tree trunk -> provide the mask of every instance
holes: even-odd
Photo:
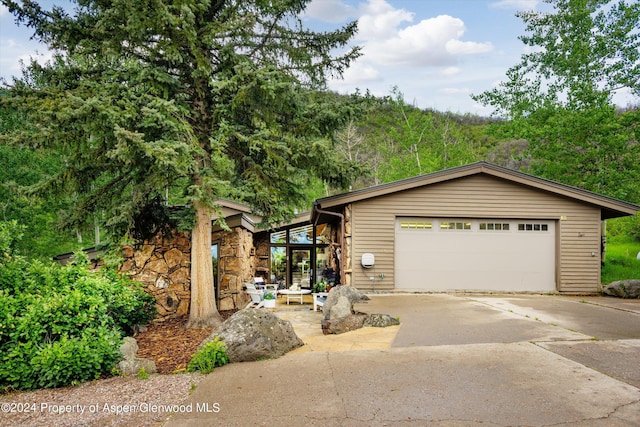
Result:
[[[215,298],[211,246],[211,217],[208,209],[199,203],[195,205],[196,211],[196,223],[192,232],[191,243],[191,296],[189,320],[186,327],[193,328],[211,326],[219,326],[223,321],[217,310]]]

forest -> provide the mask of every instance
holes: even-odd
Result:
[[[319,179],[311,179],[304,183],[305,197],[294,206],[300,211],[306,211],[317,198],[445,169],[483,160],[505,167],[545,177],[634,203],[640,203],[640,181],[632,178],[634,169],[621,169],[626,155],[631,163],[638,164],[636,142],[640,109],[638,105],[615,109],[612,116],[627,134],[629,139],[619,152],[603,153],[602,168],[595,171],[592,164],[577,164],[571,160],[557,172],[553,169],[545,173],[541,160],[532,153],[530,141],[523,135],[512,134],[512,122],[499,119],[419,109],[405,100],[405,95],[395,90],[386,97],[357,94],[352,96],[324,93],[351,115],[350,119],[334,133],[336,153],[359,166],[361,172],[347,189],[333,187]],[[62,172],[65,156],[53,149],[4,144],[0,148],[0,207],[2,211],[2,221],[16,228],[12,234],[23,237],[14,243],[16,252],[30,259],[50,259],[57,255],[95,246],[107,246],[118,239],[109,234],[107,217],[95,213],[86,224],[64,227],[67,213],[78,197],[72,193],[64,195],[42,194],[35,191],[39,183]],[[609,229],[612,238],[619,235],[640,241],[640,221],[636,218],[624,218],[610,221]],[[0,124],[4,134],[19,126],[22,119],[17,111],[6,108],[0,111]],[[187,201],[177,192],[167,188],[161,203],[180,206]],[[588,176],[596,173],[607,179]],[[570,167],[584,171],[570,171]]]

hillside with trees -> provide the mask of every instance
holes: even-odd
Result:
[[[146,212],[163,212],[162,205],[177,204],[191,206],[185,228],[200,227],[205,236],[216,198],[229,198],[252,205],[268,225],[290,217],[294,212],[308,209],[315,198],[484,160],[631,202],[640,204],[640,109],[637,105],[619,110],[611,99],[620,89],[640,97],[640,5],[636,2],[550,0],[551,12],[520,12],[527,31],[520,38],[529,49],[497,88],[473,96],[475,100],[495,109],[491,118],[423,110],[411,104],[412,95],[393,89],[385,98],[366,94],[340,95],[326,91],[326,77],[340,75],[359,54],[358,48],[346,49],[356,30],[356,23],[325,33],[292,29],[306,3],[222,2],[184,12],[172,6],[157,8],[145,2],[105,5],[91,1],[79,3],[73,15],[62,9],[45,10],[35,2],[1,1],[14,16],[59,53],[49,65],[27,64],[23,76],[5,85],[0,97],[0,221],[16,220],[25,230],[16,252],[35,260],[105,241],[116,243],[167,219],[162,214],[149,221]],[[210,240],[194,242],[194,280],[210,290]],[[625,220],[616,232],[638,236],[638,218]],[[216,307],[206,307],[193,318],[217,323]]]

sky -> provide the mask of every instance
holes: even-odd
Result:
[[[301,19],[311,28],[319,30],[335,29],[353,20],[358,20],[358,33],[352,42],[361,46],[363,54],[345,73],[342,79],[329,81],[329,88],[340,93],[351,93],[357,89],[363,92],[367,89],[376,96],[390,95],[393,88],[397,87],[407,102],[422,108],[488,116],[493,109],[475,103],[470,96],[494,88],[505,76],[508,68],[518,63],[526,47],[517,37],[524,34],[524,24],[514,13],[523,10],[539,10],[543,5],[541,0],[312,0]],[[44,62],[50,57],[46,47],[30,39],[31,31],[23,26],[16,26],[14,19],[4,7],[0,6],[0,77],[9,78],[20,73],[19,61],[35,57]],[[622,106],[630,102],[621,96],[613,100]],[[42,4],[62,4],[64,0],[46,1]]]

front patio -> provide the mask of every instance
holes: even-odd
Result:
[[[314,313],[312,295],[304,295],[302,304],[291,301],[289,305],[285,296],[278,296],[276,300],[276,309],[267,309],[280,318],[291,322],[295,332],[306,345],[289,353],[317,352],[334,352],[354,350],[370,350],[390,348],[401,326],[395,326],[384,328],[366,327],[339,335],[324,335],[321,328],[321,323],[323,316],[322,308]],[[366,312],[366,304],[359,307]]]

